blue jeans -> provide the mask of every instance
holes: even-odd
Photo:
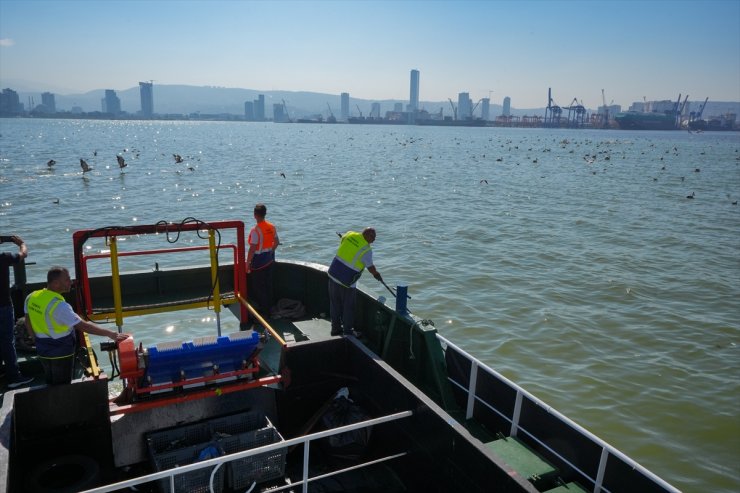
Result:
[[[18,378],[20,373],[18,368],[15,344],[15,336],[14,332],[15,320],[13,306],[0,306],[0,355],[5,365],[6,376],[8,382],[12,382]]]

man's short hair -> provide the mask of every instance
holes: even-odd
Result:
[[[60,266],[55,266],[50,268],[47,274],[47,283],[53,282],[61,278],[65,273],[68,274],[68,270],[64,267]]]
[[[259,203],[255,205],[254,210],[254,214],[261,217],[265,217],[267,212],[267,210],[266,206],[262,203]]]

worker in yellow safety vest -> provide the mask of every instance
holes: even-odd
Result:
[[[340,246],[328,270],[331,325],[331,335],[359,335],[353,331],[354,309],[356,294],[356,283],[365,268],[379,281],[382,282],[382,277],[374,265],[371,244],[376,240],[376,232],[374,228],[368,227],[361,232],[349,231],[341,236]]]
[[[109,330],[88,321],[82,320],[74,311],[71,305],[66,302],[62,294],[70,291],[72,283],[68,270],[63,267],[51,267],[47,274],[47,287],[30,293],[25,301],[25,325],[30,338],[34,338],[38,355],[44,369],[47,384],[51,385],[71,383],[74,367],[74,356],[76,348],[76,330],[107,337],[117,342],[124,340],[130,335]]]

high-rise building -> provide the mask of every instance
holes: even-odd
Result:
[[[371,105],[370,117],[379,118],[380,118],[380,103],[378,102],[373,102]]]
[[[254,109],[254,102],[250,101],[248,101],[244,103],[244,116],[245,120],[249,121],[253,121],[255,120]]]
[[[286,109],[285,105],[281,103],[273,103],[273,121],[277,123],[287,122],[288,120]]]
[[[410,73],[410,92],[409,111],[414,112],[418,111],[419,107],[419,78],[420,74],[419,71],[414,69]]]
[[[17,92],[11,89],[7,88],[2,90],[0,97],[0,114],[5,115],[18,115],[22,113],[24,109]]]
[[[467,92],[463,92],[458,94],[458,105],[457,114],[458,120],[466,120],[472,118],[472,102]]]
[[[42,99],[42,103],[45,112],[50,113],[56,113],[55,99],[55,95],[53,93],[45,92],[41,94]]]
[[[120,100],[117,96],[115,90],[105,90],[105,95],[101,102],[102,110],[103,113],[107,113],[117,117],[121,112],[121,107]]]
[[[504,98],[503,103],[503,116],[507,116],[505,117],[511,116],[511,98],[507,96],[507,97]]]
[[[480,101],[482,101],[481,110],[481,118],[486,121],[490,120],[490,98],[484,98]]]
[[[340,112],[341,120],[346,122],[349,118],[349,93],[341,93],[340,100]]]
[[[140,90],[141,112],[141,116],[145,118],[150,118],[154,115],[153,104],[153,82],[139,82]]]
[[[265,121],[265,95],[258,95],[258,98],[254,102],[254,117],[255,121]]]
[[[398,103],[394,103],[394,112],[399,113],[403,112],[403,103],[397,102]]]

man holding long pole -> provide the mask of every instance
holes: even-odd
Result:
[[[371,244],[376,240],[376,232],[374,228],[368,227],[361,232],[349,231],[342,235],[339,247],[328,271],[329,279],[328,285],[330,302],[331,330],[331,335],[359,335],[353,331],[354,309],[356,294],[356,283],[366,267],[376,280],[383,282],[382,277],[375,267],[373,261]]]

